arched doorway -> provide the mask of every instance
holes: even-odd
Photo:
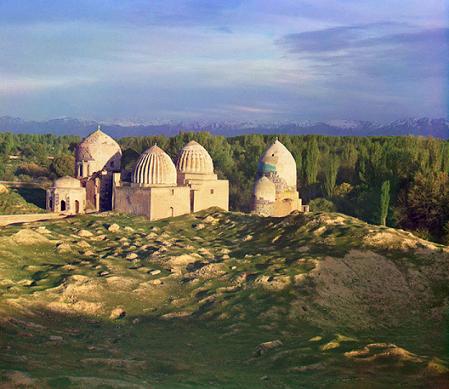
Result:
[[[80,204],[78,200],[75,200],[75,212],[77,215],[80,211]]]
[[[61,211],[66,211],[66,204],[65,200],[61,200]]]
[[[174,208],[172,207],[170,207],[169,212],[169,216],[172,217],[174,216]]]

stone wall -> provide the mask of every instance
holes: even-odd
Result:
[[[265,216],[271,216],[273,212],[274,204],[274,202],[269,201],[262,199],[257,199],[253,196],[253,202],[252,206],[253,208],[253,212],[258,215]]]
[[[186,186],[182,187],[173,186],[175,187],[155,187],[151,188],[151,195],[150,208],[151,206],[150,220],[156,220],[174,216],[178,216],[190,213],[190,188]]]
[[[85,213],[86,201],[86,192],[85,188],[52,188],[47,190],[47,203],[46,207],[48,211],[53,212],[70,214]]]
[[[190,189],[187,187],[166,186],[140,187],[125,185],[121,186],[116,186],[114,190],[114,210],[118,212],[136,215],[145,216],[152,220],[156,220],[190,213]]]
[[[289,214],[294,211],[302,210],[302,202],[297,191],[287,191],[282,193],[277,194],[272,214],[272,216],[280,217],[285,216]]]
[[[218,207],[222,209],[227,211],[229,208],[229,182],[226,180],[215,180],[213,181],[204,181],[199,185],[195,185],[193,192],[193,212],[195,212],[206,209],[212,207]]]
[[[119,186],[114,188],[114,210],[118,212],[149,217],[150,215],[150,188],[139,188],[127,186]]]

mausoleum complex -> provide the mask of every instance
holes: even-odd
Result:
[[[206,149],[195,141],[190,141],[180,152],[175,165],[169,155],[156,145],[151,147],[141,154],[134,168],[129,182],[122,180],[121,167],[121,149],[116,141],[98,129],[79,144],[75,154],[75,177],[63,177],[56,180],[51,188],[47,190],[47,210],[62,213],[80,213],[113,210],[119,212],[143,216],[154,220],[186,214],[215,206],[228,211],[229,205],[229,184],[227,180],[220,180],[214,172],[213,161]]]
[[[47,190],[47,211],[72,214],[112,210],[123,213],[144,216],[151,220],[155,220],[182,215],[213,207],[229,210],[229,182],[218,178],[214,171],[213,160],[205,148],[195,141],[191,141],[182,148],[175,164],[169,155],[158,146],[154,145],[141,154],[128,181],[122,180],[121,162],[122,152],[118,143],[99,129],[79,143],[75,153],[75,177],[63,177],[56,180],[51,188]],[[252,204],[254,213],[267,216],[283,216],[297,210],[308,211],[307,207],[302,205],[297,189],[296,166],[294,158],[284,145],[277,140],[262,156],[259,162]]]

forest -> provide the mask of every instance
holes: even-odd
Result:
[[[248,211],[258,159],[268,145],[277,137],[292,153],[296,160],[298,173],[298,188],[304,204],[310,204],[312,211],[334,211],[357,217],[370,223],[406,229],[412,231],[421,237],[444,243],[449,242],[449,144],[443,140],[421,137],[350,137],[275,135],[248,135],[233,137],[214,136],[206,132],[184,132],[172,137],[159,136],[143,137],[125,137],[118,140],[123,150],[122,167],[124,176],[129,175],[140,153],[155,143],[165,150],[174,160],[185,143],[192,139],[196,140],[208,150],[214,161],[216,171],[221,178],[227,178],[230,182],[230,210]],[[46,183],[59,176],[73,174],[74,150],[81,138],[73,136],[35,135],[0,133],[0,180],[32,181]]]

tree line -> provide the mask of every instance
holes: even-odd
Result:
[[[443,140],[420,137],[347,137],[278,135],[279,140],[291,151],[296,160],[298,175],[298,189],[305,204],[310,203],[312,210],[335,211],[354,216],[371,223],[380,224],[408,229],[423,237],[443,242],[447,241],[449,234],[449,144]],[[170,155],[174,160],[184,144],[193,139],[203,145],[212,156],[217,174],[230,181],[230,206],[232,210],[249,211],[253,185],[259,157],[270,143],[274,141],[277,135],[248,135],[232,137],[215,136],[205,132],[185,132],[173,137],[157,136],[120,138],[119,142],[123,151],[122,165],[125,177],[131,171],[139,156],[144,150],[156,143]],[[7,162],[7,154],[20,153],[23,158],[14,168],[5,168],[8,163],[0,164],[0,176],[3,180],[7,175],[40,175],[49,178],[66,174],[73,174],[73,148],[79,141],[78,137],[60,137],[52,135],[18,135],[2,133],[0,137],[0,162]],[[38,172],[28,170],[26,164],[33,165],[47,170]]]

